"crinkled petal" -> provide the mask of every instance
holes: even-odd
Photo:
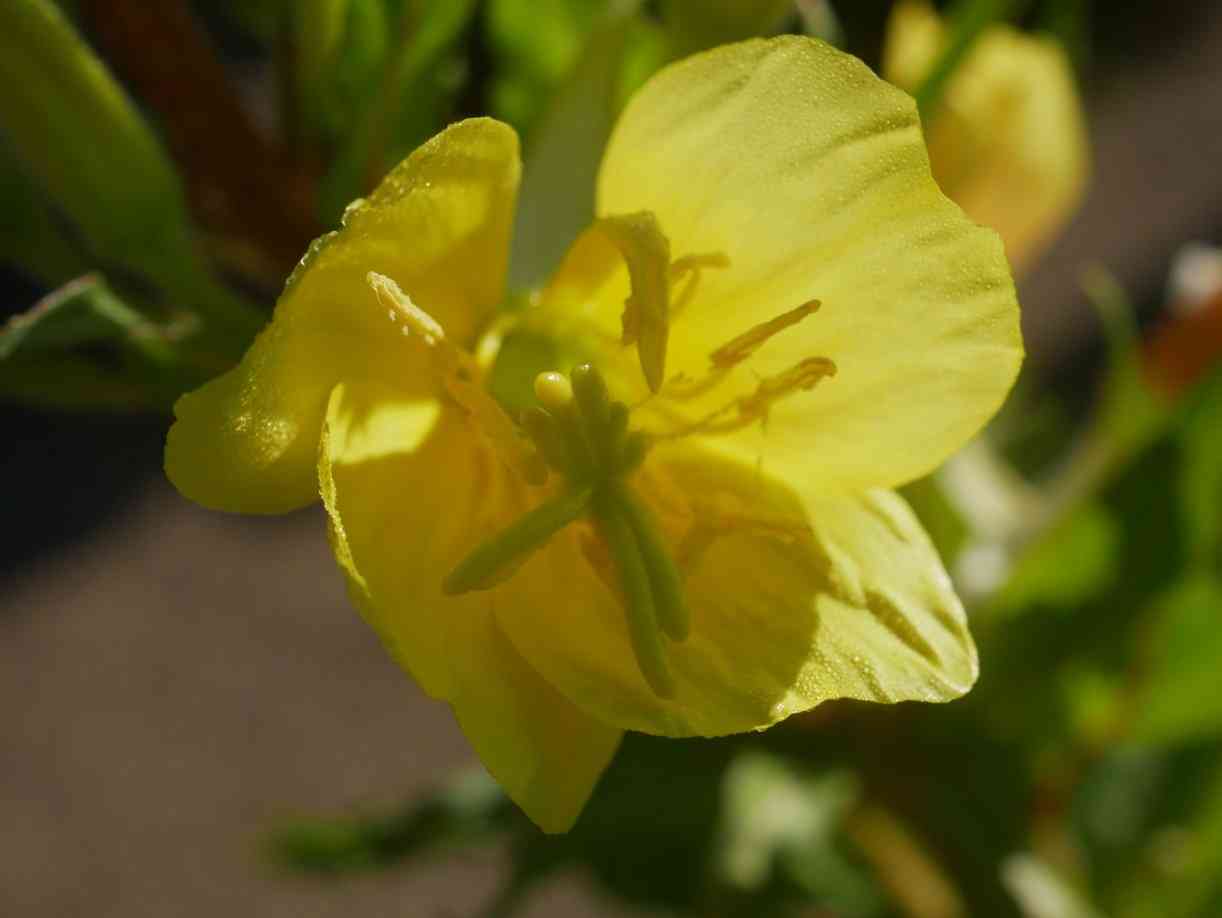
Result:
[[[1062,46],[1052,38],[1028,35],[1007,25],[996,25],[981,35],[950,82],[927,134],[934,175],[945,193],[958,203],[972,219],[997,231],[1003,238],[1009,258],[1017,271],[1030,262],[1069,218],[1082,198],[1089,170],[1088,144],[1083,114],[1070,61]],[[949,36],[947,28],[930,4],[910,0],[896,5],[889,23],[882,74],[903,89],[915,89],[933,64]]]
[[[339,380],[372,378],[407,391],[428,391],[433,381],[418,343],[404,336],[379,306],[365,279],[371,270],[392,278],[443,326],[451,339],[466,343],[502,297],[510,228],[520,168],[517,139],[510,127],[489,119],[475,119],[455,124],[422,146],[387,176],[369,198],[350,207],[343,228],[316,241],[287,284],[273,318],[237,367],[179,400],[166,451],[167,475],[186,496],[208,507],[254,513],[284,512],[317,499],[315,467],[319,434],[329,393]]]
[[[415,400],[377,382],[350,382],[337,386],[330,398],[319,463],[321,489],[330,518],[333,547],[357,605],[397,659],[431,695],[448,701],[481,760],[523,810],[546,831],[564,831],[573,823],[618,744],[620,730],[597,721],[570,703],[523,660],[499,629],[492,609],[506,599],[499,590],[444,597],[440,578],[473,547],[477,539],[501,527],[522,510],[522,491],[452,410],[441,410],[437,402]]]
[[[970,437],[999,406],[1015,378],[1022,354],[1015,293],[1000,241],[994,233],[975,225],[939,191],[932,177],[914,104],[908,96],[878,79],[860,62],[812,38],[784,37],[725,46],[661,70],[631,101],[615,130],[602,165],[597,195],[600,215],[652,212],[669,238],[672,257],[725,255],[729,266],[704,270],[692,300],[672,317],[666,376],[700,381],[711,368],[711,354],[729,341],[814,299],[823,304],[817,312],[772,337],[701,395],[664,406],[681,421],[692,424],[753,394],[762,380],[778,378],[810,358],[831,358],[839,373],[808,391],[796,391],[774,402],[765,417],[709,444],[742,462],[760,460],[771,473],[826,494],[897,485],[929,471]],[[587,289],[590,316],[606,340],[614,340],[629,282],[622,266],[600,283],[601,257],[571,258],[562,271],[591,272],[591,278],[560,278],[552,287],[566,294]]]
[[[574,533],[560,539],[505,587],[525,592],[496,610],[506,634],[535,668],[589,714],[624,728],[673,736],[714,735],[758,729],[829,699],[946,701],[966,693],[977,677],[976,653],[961,606],[932,545],[908,506],[893,492],[877,490],[854,496],[800,495],[742,464],[719,461],[702,450],[681,446],[655,449],[639,490],[661,516],[684,578],[692,620],[690,636],[683,642],[666,641],[666,653],[676,686],[674,698],[662,699],[649,688],[635,663],[623,610],[604,577],[596,575],[589,559],[598,555]]]

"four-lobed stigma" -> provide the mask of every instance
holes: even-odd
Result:
[[[646,434],[629,429],[629,410],[624,403],[611,399],[601,373],[589,363],[575,367],[568,378],[557,372],[541,373],[534,382],[538,406],[527,409],[520,422],[543,461],[566,481],[563,490],[475,548],[445,577],[442,590],[451,595],[490,588],[508,578],[555,534],[578,519],[587,519],[598,533],[613,563],[634,652],[640,671],[654,692],[663,697],[673,696],[675,684],[667,663],[664,638],[682,642],[691,630],[681,577],[654,516],[631,488],[627,478],[642,463],[650,444]]]

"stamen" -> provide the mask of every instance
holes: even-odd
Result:
[[[821,303],[818,299],[807,302],[774,318],[758,324],[713,351],[709,356],[714,368],[725,369],[731,368],[749,357],[774,335],[798,323],[819,309]]]
[[[693,379],[681,374],[667,381],[664,391],[667,397],[680,400],[690,400],[702,396],[718,386],[726,377],[728,371],[750,357],[765,343],[777,334],[797,324],[817,310],[822,303],[818,300],[811,300],[774,318],[758,324],[716,349],[710,354],[711,370],[701,378]]]
[[[546,479],[546,471],[536,453],[518,433],[516,427],[501,407],[479,382],[481,374],[471,355],[448,340],[442,327],[432,316],[418,307],[393,279],[372,271],[367,273],[366,280],[393,321],[401,319],[405,333],[418,335],[428,348],[442,387],[463,410],[505,464],[530,484],[542,484]]]
[[[662,232],[655,215],[648,210],[631,214],[607,216],[594,223],[619,250],[628,268],[631,292],[624,305],[621,344],[626,345],[636,343],[643,373],[651,391],[658,392],[664,379],[667,344],[669,335],[670,277],[670,242]]]
[[[837,366],[830,359],[822,357],[809,357],[789,369],[760,381],[754,393],[737,399],[713,412],[702,420],[672,436],[679,436],[691,433],[726,433],[741,429],[758,420],[765,420],[774,403],[797,392],[810,390],[822,380],[835,375]],[[737,412],[736,417],[724,418],[730,412]]]
[[[686,276],[690,275],[685,285],[671,304],[670,315],[672,319],[684,311],[694,298],[704,269],[722,269],[728,267],[730,263],[728,256],[723,253],[706,253],[702,254],[688,254],[677,259],[670,265],[670,278],[672,286]]]

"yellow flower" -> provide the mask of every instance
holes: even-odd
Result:
[[[488,118],[459,122],[424,144],[346,215],[343,228],[314,245],[288,283],[271,322],[237,368],[179,401],[167,446],[167,473],[184,494],[209,507],[252,513],[281,513],[323,497],[336,555],[362,613],[428,694],[449,702],[480,758],[533,820],[550,832],[570,827],[626,728],[676,737],[761,729],[830,698],[949,700],[972,686],[978,665],[962,609],[926,536],[893,487],[930,471],[995,413],[1022,358],[1016,298],[999,239],[971,222],[934,185],[912,101],[851,58],[815,40],[790,37],[725,46],[661,70],[630,102],[606,150],[597,190],[599,219],[575,243],[553,280],[523,311],[500,310],[518,171],[518,143],[512,129]],[[591,363],[571,380],[546,372]]]
[[[1000,232],[1016,272],[1029,265],[1076,210],[1084,191],[1089,170],[1087,135],[1072,68],[1061,45],[1053,39],[1030,36],[1006,25],[987,28],[953,76],[926,132],[934,174],[943,190],[975,220]],[[895,6],[887,31],[882,68],[883,77],[904,89],[914,92],[933,65],[948,38],[946,26],[926,0],[904,0]]]

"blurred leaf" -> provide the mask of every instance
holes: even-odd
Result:
[[[935,477],[928,476],[904,486],[901,490],[902,495],[917,514],[935,546],[945,566],[949,569],[966,541],[969,533],[967,524],[946,496]]]
[[[1222,570],[1222,371],[1218,371],[1210,380],[1198,387],[1198,391],[1186,407],[1180,437],[1183,453],[1183,461],[1178,482],[1178,493],[1190,551],[1196,563]]]
[[[268,45],[272,44],[276,39],[286,12],[293,0],[210,0],[205,13],[217,12],[228,21],[251,36]]]
[[[341,45],[353,32],[350,21],[359,18],[359,10],[373,8],[381,11],[381,1],[365,2],[361,0],[299,0],[293,6],[293,58],[298,105],[306,120],[316,120],[315,111],[322,105],[321,97],[327,88],[327,83],[340,55]]]
[[[1194,818],[1190,824],[1181,862],[1173,865],[1173,882],[1169,884],[1168,902],[1158,914],[1160,918],[1193,918],[1197,916],[1216,915],[1222,902],[1222,767],[1217,767],[1193,814]]]
[[[317,86],[318,93],[326,96],[326,116],[332,120],[327,126],[338,135],[351,128],[353,116],[359,114],[368,98],[365,94],[376,89],[383,70],[400,37],[397,27],[399,23],[389,4],[383,0],[351,0],[347,4],[347,16],[343,24],[342,41],[338,42]]]
[[[1133,788],[1117,787],[1111,803],[1130,808],[1135,804],[1144,813],[1140,823],[1133,825],[1126,850],[1114,849],[1109,864],[1106,851],[1092,849],[1099,901],[1106,906],[1105,912],[1115,918],[1202,918],[1217,915],[1222,896],[1222,747],[1215,746],[1163,756],[1155,781]],[[1098,865],[1106,863],[1107,869],[1100,873]]]
[[[24,270],[46,286],[52,287],[86,271],[89,267],[69,238],[63,227],[58,225],[51,210],[43,199],[38,188],[12,153],[0,137],[0,209],[6,216],[0,223],[0,261]]]
[[[522,834],[513,850],[515,885],[526,888],[565,865],[582,864],[607,888],[625,901],[656,907],[693,908],[707,895],[715,833],[721,819],[722,779],[731,756],[741,743],[741,737],[712,740],[673,740],[628,733],[577,824],[565,836],[547,836],[533,829]]]
[[[490,0],[486,9],[486,35],[496,65],[490,90],[491,111],[495,116],[511,123],[523,136],[529,149],[532,130],[538,117],[575,65],[598,18],[609,5],[608,0]]]
[[[396,812],[331,820],[306,820],[271,831],[264,844],[268,857],[283,868],[297,872],[331,875],[396,867],[411,858],[436,854],[442,851],[483,845],[508,827],[519,824],[516,812],[494,780],[481,769],[460,773],[441,789]]]
[[[649,17],[638,16],[629,21],[629,34],[625,42],[615,94],[614,108],[617,113],[622,111],[633,94],[659,69],[673,58],[672,47],[662,26]]]
[[[191,212],[207,233],[216,251],[273,297],[301,255],[306,242],[321,233],[313,219],[312,176],[273,144],[252,118],[210,36],[186,0],[165,0],[153,4],[130,0],[80,0],[82,20],[116,74],[153,117],[181,175]]]
[[[1219,689],[1222,672],[1222,583],[1213,575],[1200,574],[1183,581],[1155,602],[1149,653],[1151,657],[1133,730],[1136,739],[1155,743],[1179,743],[1222,736],[1222,693]]]
[[[796,0],[795,4],[799,13],[804,33],[821,39],[838,47],[844,47],[846,38],[844,29],[836,12],[832,7],[830,0]]]
[[[0,330],[0,361],[4,361],[20,349],[27,351],[65,349],[104,340],[118,340],[128,344],[155,363],[164,365],[174,361],[173,351],[156,325],[146,319],[116,296],[97,275],[87,275],[65,285],[43,299],[31,309],[10,319]]]
[[[1102,325],[1108,352],[1108,367],[1100,397],[1101,402],[1096,423],[1100,437],[1107,439],[1112,454],[1122,458],[1134,454],[1164,430],[1169,414],[1166,406],[1149,387],[1142,365],[1136,310],[1124,290],[1112,275],[1098,265],[1085,271],[1083,285]]]
[[[174,342],[192,330],[188,323],[172,329],[154,323],[116,295],[98,275],[88,275],[64,285],[24,313],[14,316],[0,330],[0,395],[54,408],[103,408],[109,410],[166,410],[177,395],[213,370],[185,365]]]
[[[631,37],[637,1],[617,4],[594,30],[578,64],[538,124],[525,163],[513,237],[509,281],[511,289],[524,289],[540,283],[558,264],[568,246],[593,219],[596,176],[601,157],[615,119],[624,52]]]
[[[665,24],[673,57],[682,57],[704,49],[754,36],[773,34],[785,24],[786,19],[794,13],[795,0],[665,0],[662,4],[662,19]]]
[[[1104,918],[1101,914],[1050,865],[1031,854],[1017,854],[1007,858],[1002,867],[1002,877],[1005,884],[1020,905],[1025,918]]]
[[[16,153],[52,200],[80,229],[97,258],[136,270],[241,336],[258,328],[259,319],[211,280],[195,252],[182,190],[175,171],[154,135],[104,67],[50,0],[9,0],[0,7],[0,125]]]
[[[727,885],[748,890],[760,888],[767,882],[779,859],[786,858],[803,863],[814,847],[827,846],[859,794],[856,781],[847,772],[816,775],[801,774],[779,757],[760,751],[745,752],[734,759],[725,773],[723,787],[723,816],[717,860],[719,874]]]
[[[381,20],[374,14],[382,0],[361,0],[351,8],[360,15],[350,17],[347,50],[342,51],[337,79],[339,110],[352,113],[338,151],[320,190],[320,215],[325,225],[334,225],[349,202],[366,193],[391,166],[443,126],[445,110],[462,79],[449,55],[468,25],[475,10],[475,0],[419,0],[383,6]],[[384,51],[380,45],[383,32],[388,40]],[[374,58],[381,58],[378,67],[371,66]]]
[[[1020,556],[1004,586],[992,601],[992,609],[999,614],[1013,614],[1034,605],[1045,605],[1069,610],[1091,600],[1111,583],[1118,560],[1120,541],[1119,525],[1113,515],[1098,502],[1092,501],[1077,509],[1037,540]]]
[[[965,58],[980,35],[993,23],[1010,17],[1027,5],[1028,0],[957,0],[949,13],[951,32],[938,57],[913,94],[916,100],[923,120],[930,120],[941,102],[950,78]]]

